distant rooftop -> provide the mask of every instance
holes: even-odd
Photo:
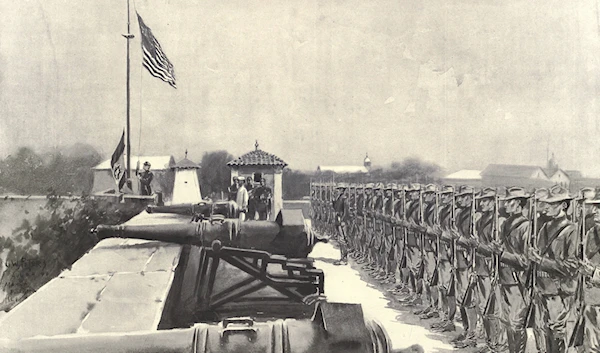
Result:
[[[364,166],[342,165],[338,166],[318,166],[317,168],[317,172],[330,172],[338,174],[343,174],[364,173],[368,173],[368,169]]]
[[[512,177],[516,177],[529,178],[533,176],[535,172],[540,171],[545,175],[541,167],[536,166],[524,165],[493,164],[489,164],[481,173],[482,176],[495,176]]]
[[[460,170],[456,172],[446,176],[444,179],[458,179],[465,180],[463,179],[472,180],[480,180],[481,178],[481,171],[479,170]]]

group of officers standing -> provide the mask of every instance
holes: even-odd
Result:
[[[600,199],[593,188],[583,188],[575,197],[561,186],[530,191],[520,187],[475,189],[469,186],[405,185],[374,183],[363,184],[329,183],[311,183],[311,196],[313,227],[319,233],[332,235],[340,245],[341,258],[335,265],[346,265],[349,255],[378,281],[391,286],[390,292],[402,305],[418,307],[414,312],[422,319],[439,319],[430,326],[433,331],[451,332],[456,330],[455,321],[461,322],[464,330],[451,341],[456,348],[475,347],[478,352],[525,352],[527,341],[526,328],[533,328],[537,352],[565,352],[571,350],[589,352],[600,352],[600,212]]]

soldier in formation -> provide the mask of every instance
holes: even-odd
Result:
[[[600,199],[593,188],[582,188],[575,197],[561,186],[529,190],[519,187],[475,189],[469,186],[405,185],[376,183],[350,184],[317,183],[311,186],[312,211],[315,230],[337,238],[341,249],[340,265],[347,263],[347,253],[381,285],[390,285],[388,291],[400,306],[417,307],[414,313],[424,320],[435,320],[430,326],[432,330],[440,332],[455,332],[457,315],[464,329],[451,341],[457,349],[475,348],[479,352],[522,352],[533,349],[539,352],[600,352],[600,220]],[[536,348],[527,346],[527,328],[532,328]]]

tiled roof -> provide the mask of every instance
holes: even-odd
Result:
[[[172,168],[177,169],[199,169],[200,167],[199,165],[193,162],[186,158],[184,158],[184,159],[176,163]]]
[[[227,163],[228,166],[277,166],[286,167],[288,164],[284,161],[278,157],[274,155],[264,151],[257,149],[247,153],[238,158]]]

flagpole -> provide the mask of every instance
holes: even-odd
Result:
[[[126,71],[126,131],[127,129],[126,138],[127,138],[126,147],[127,161],[126,159],[127,169],[126,167],[128,184],[131,188],[131,154],[130,131],[130,40],[135,37],[130,32],[130,2],[131,1],[127,0],[127,34],[123,35],[127,41]]]

